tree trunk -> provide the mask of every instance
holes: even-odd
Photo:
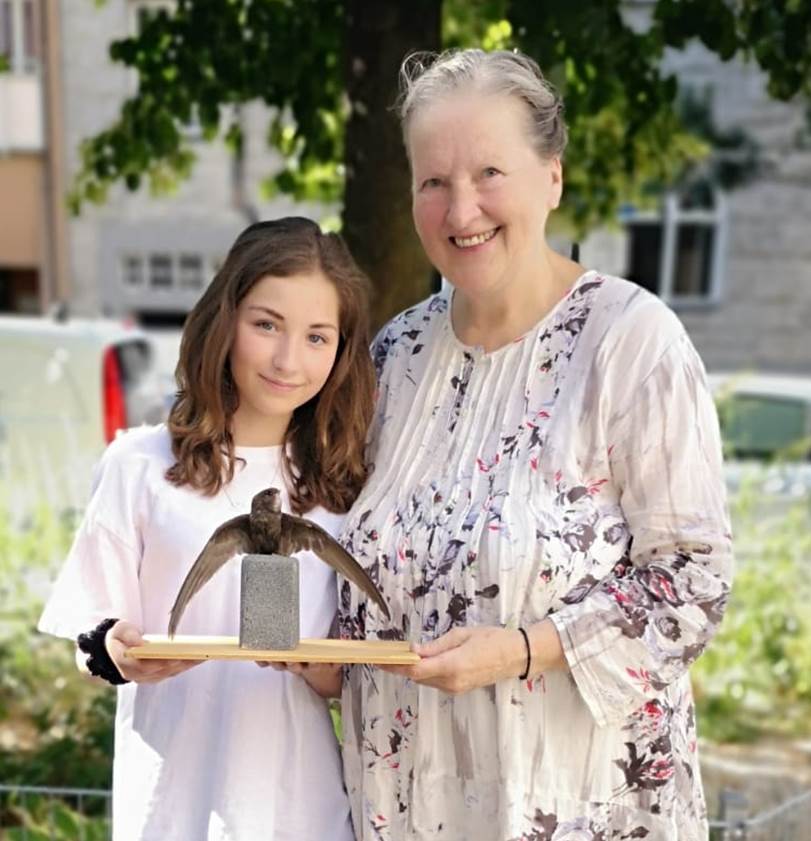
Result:
[[[410,176],[397,117],[392,108],[396,98],[398,69],[404,56],[412,50],[439,50],[441,0],[347,0],[345,78],[351,109],[345,136],[346,185],[344,198],[343,233],[354,255],[373,282],[372,322],[375,329],[398,312],[420,300],[429,293],[432,272],[415,233],[411,216]]]

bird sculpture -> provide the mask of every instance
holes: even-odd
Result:
[[[173,637],[183,613],[190,600],[219,569],[234,555],[244,553],[289,555],[302,550],[310,550],[363,591],[379,606],[386,618],[390,618],[389,609],[377,587],[364,569],[323,529],[307,519],[282,513],[280,491],[272,487],[257,493],[252,500],[250,514],[237,516],[224,523],[214,531],[184,580],[170,613],[168,634]]]

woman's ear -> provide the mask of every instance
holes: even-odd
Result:
[[[563,186],[563,178],[562,163],[560,157],[554,157],[549,162],[549,166],[550,188],[548,202],[550,210],[557,209],[561,201]]]

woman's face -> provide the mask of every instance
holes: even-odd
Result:
[[[234,341],[229,355],[231,371],[239,397],[239,406],[233,418],[233,432],[236,443],[255,446],[280,443],[294,411],[315,396],[327,381],[336,357],[339,341],[339,297],[335,286],[318,270],[287,277],[266,276],[255,284],[239,304]]]
[[[466,93],[449,96],[415,112],[406,137],[412,169],[413,213],[417,232],[430,261],[458,290],[475,296],[504,291],[511,283],[533,282],[545,245],[545,225],[549,212],[559,204],[562,186],[560,160],[543,161],[530,143],[527,106],[516,97]]]

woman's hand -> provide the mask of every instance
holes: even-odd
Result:
[[[340,696],[342,685],[341,664],[324,663],[280,662],[256,661],[260,667],[271,667],[278,671],[287,671],[293,674],[301,676],[317,694],[324,698],[335,698]]]
[[[420,662],[411,666],[379,666],[384,670],[405,676],[416,682],[436,688],[451,694],[459,694],[506,679],[515,679],[524,673],[527,665],[527,651],[523,636],[518,630],[480,626],[453,629],[444,635],[426,644],[414,644],[411,649],[422,658]],[[549,669],[565,667],[565,660],[557,631],[548,619],[527,628],[532,656],[529,676],[533,677]]]
[[[176,675],[197,665],[202,661],[178,660],[139,659],[127,657],[125,653],[126,649],[145,643],[140,630],[134,624],[120,619],[110,628],[105,637],[105,646],[114,664],[125,679],[138,683],[154,683]]]

